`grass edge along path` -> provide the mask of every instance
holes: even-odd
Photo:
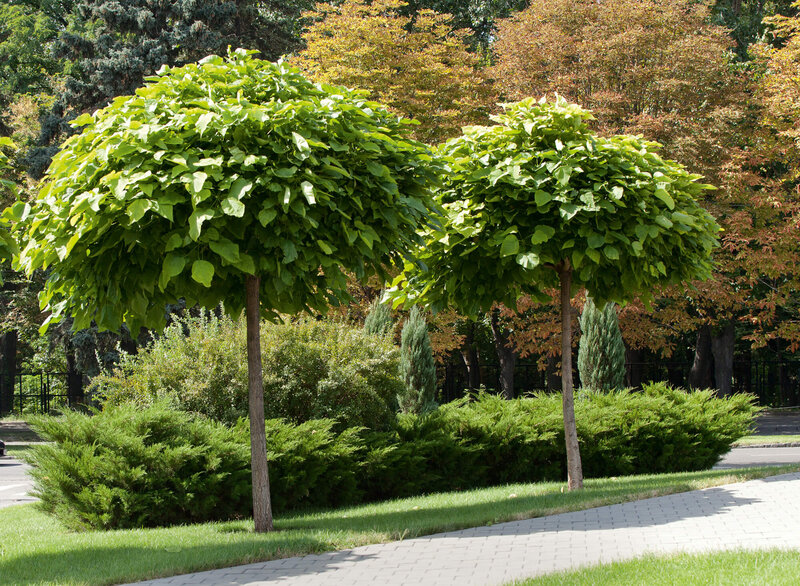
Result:
[[[685,586],[735,584],[761,584],[794,586],[800,573],[800,552],[792,550],[771,549],[767,550],[734,550],[698,554],[682,553],[661,556],[648,555],[630,560],[592,566],[576,570],[549,574],[524,580],[513,581],[509,586],[554,586],[559,585],[648,586],[652,584],[669,584],[673,586]]]
[[[0,510],[0,573],[3,583],[19,585],[87,585],[130,582],[274,559],[335,550],[502,522],[543,516],[716,486],[800,470],[798,465],[598,479],[588,479],[584,491],[566,492],[563,483],[521,484],[459,492],[444,493],[333,510],[294,514],[276,519],[276,533],[253,534],[251,520],[245,520],[154,529],[70,532],[33,505],[19,505]]]
[[[800,446],[800,433],[793,435],[756,435],[746,436],[735,442],[731,447],[783,447]]]

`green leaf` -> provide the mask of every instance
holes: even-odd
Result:
[[[214,267],[211,263],[204,260],[195,260],[192,265],[192,277],[196,282],[200,283],[206,287],[210,287],[215,271]]]
[[[517,237],[513,234],[508,234],[504,239],[502,243],[500,253],[502,258],[503,257],[514,255],[518,254],[519,248],[519,242]]]
[[[134,201],[128,206],[127,213],[132,222],[138,222],[152,206],[152,202],[148,200],[140,199]]]
[[[180,274],[184,270],[186,263],[186,259],[184,255],[171,253],[166,255],[162,264],[162,271],[159,280],[159,289],[164,290],[170,279]]]
[[[516,262],[520,265],[527,269],[533,269],[540,264],[540,259],[538,255],[532,252],[528,252],[530,253],[518,254],[516,257]]]
[[[613,246],[609,245],[604,247],[603,251],[606,257],[611,260],[618,260],[620,257],[618,249]]]
[[[612,198],[618,200],[622,199],[623,195],[624,195],[624,191],[623,187],[619,186],[614,186],[612,189]]]
[[[231,186],[229,193],[229,197],[236,198],[234,199],[240,200],[251,190],[253,186],[253,182],[249,180],[242,178],[237,178]]]
[[[606,240],[605,235],[596,233],[593,233],[588,236],[587,241],[588,246],[595,249],[599,248],[604,245]]]
[[[227,215],[242,218],[245,212],[245,205],[240,201],[234,197],[228,197],[221,202],[221,209],[223,213]]]
[[[309,204],[312,205],[316,203],[316,200],[314,194],[314,185],[307,181],[303,181],[301,184],[301,188],[304,195]]]
[[[189,219],[189,235],[192,240],[197,241],[201,232],[202,225],[205,221],[214,218],[214,211],[208,210],[196,209],[191,215]]]
[[[317,240],[316,242],[319,247],[325,254],[329,255],[333,253],[333,251],[329,244],[322,240]]]
[[[210,249],[232,265],[240,261],[239,246],[235,243],[225,238],[219,238],[221,239],[209,242]]]
[[[206,180],[207,180],[208,176],[205,172],[199,171],[195,171],[192,176],[193,177],[191,185],[192,185],[193,193],[196,194],[200,193],[202,190]]]
[[[666,204],[669,210],[673,210],[675,206],[674,200],[665,189],[659,188],[654,191],[654,195],[659,199]]]
[[[547,192],[542,190],[537,190],[535,193],[535,202],[537,206],[543,206],[553,200],[554,196]]]
[[[304,153],[310,151],[310,148],[307,140],[301,135],[296,132],[292,132],[293,141],[298,150]]]
[[[199,117],[197,121],[196,126],[200,132],[200,136],[202,136],[206,130],[208,126],[215,116],[213,112],[207,112]]]
[[[601,256],[600,252],[596,249],[589,248],[585,250],[585,256],[591,259],[595,263],[599,263],[601,260]]]
[[[274,175],[280,178],[288,178],[293,176],[297,172],[297,167],[293,166],[286,168],[281,168],[274,170]]]
[[[537,225],[534,233],[531,237],[531,244],[536,245],[541,244],[547,241],[555,235],[556,231],[553,227],[545,225]]]
[[[265,227],[272,221],[277,217],[278,213],[275,209],[272,208],[264,210],[261,210],[258,215],[257,218],[261,225]]]

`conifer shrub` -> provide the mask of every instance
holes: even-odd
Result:
[[[365,319],[364,326],[364,331],[371,335],[384,336],[388,335],[392,332],[394,324],[392,318],[391,309],[388,304],[381,303],[382,293],[371,302],[370,309]]]
[[[581,335],[579,343],[578,366],[582,388],[605,391],[623,388],[625,376],[625,346],[618,323],[618,318],[614,303],[606,303],[602,309],[597,308],[591,297],[587,297],[580,320]]]
[[[402,329],[399,368],[404,387],[397,397],[400,410],[409,413],[421,413],[432,410],[435,406],[436,376],[436,369],[426,321],[418,307],[414,306],[411,310],[409,316]]]
[[[229,519],[249,515],[251,508],[249,446],[235,431],[223,425],[173,409],[160,401],[144,410],[131,403],[113,407],[93,416],[72,412],[59,417],[39,417],[31,422],[39,435],[54,443],[37,446],[25,456],[32,468],[36,496],[41,499],[41,505],[70,528],[110,529],[159,526]]]
[[[342,429],[332,419],[312,420],[297,424],[282,420],[267,420],[266,431],[272,496],[277,514],[302,507],[327,507],[509,483],[565,479],[566,463],[560,396],[542,395],[508,401],[484,392],[421,414],[398,414],[392,431],[378,431],[357,427]],[[59,418],[40,418],[34,421],[35,430],[54,443],[37,446],[28,455],[41,504],[73,528],[118,528],[166,525],[250,516],[249,430],[244,419],[231,427],[157,402],[145,409],[133,403],[111,406],[93,416],[71,413]],[[596,477],[697,470],[711,467],[734,441],[747,433],[757,410],[748,394],[717,399],[711,391],[685,392],[658,382],[641,391],[586,392],[575,408],[586,476]]]
[[[297,424],[313,419],[328,418],[337,420],[339,428],[362,426],[374,429],[390,429],[396,407],[396,397],[403,387],[398,371],[399,351],[388,338],[368,335],[360,329],[336,322],[308,320],[287,324],[262,323],[262,355],[266,418],[282,418]],[[168,327],[164,334],[136,355],[125,356],[113,372],[93,378],[92,387],[109,405],[132,401],[144,407],[164,398],[177,408],[200,414],[231,425],[248,414],[247,370],[244,323],[226,318],[205,314],[179,320]]]

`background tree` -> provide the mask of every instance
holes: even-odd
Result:
[[[655,283],[677,283],[710,275],[710,253],[716,242],[717,223],[695,200],[708,188],[677,163],[663,160],[655,152],[657,145],[632,136],[599,137],[586,126],[592,115],[578,106],[561,100],[553,104],[529,100],[505,105],[506,113],[495,117],[496,127],[466,127],[464,136],[447,142],[440,150],[453,161],[441,196],[445,211],[444,227],[429,232],[425,248],[418,252],[419,266],[411,266],[395,280],[393,294],[398,304],[413,299],[430,304],[433,310],[451,305],[469,314],[487,310],[498,300],[512,308],[522,293],[544,301],[546,288],[560,286],[563,409],[570,489],[582,488],[582,474],[573,405],[571,355],[571,299],[573,288],[583,287],[598,303],[626,301],[636,294],[646,295]]]
[[[435,404],[436,380],[436,369],[426,321],[419,308],[415,306],[411,310],[401,332],[401,353],[399,366],[401,377],[405,385],[405,391],[402,395],[398,395],[398,402],[401,412],[422,413],[431,409]]]
[[[582,388],[606,391],[623,388],[625,379],[625,347],[619,327],[615,304],[609,301],[601,310],[596,307],[591,297],[587,297],[581,316],[580,323],[581,332],[578,355],[578,366]]]
[[[347,298],[345,268],[362,280],[373,274],[386,278],[386,267],[396,263],[420,241],[416,229],[427,220],[431,203],[427,188],[437,175],[428,148],[406,137],[408,124],[365,98],[364,92],[315,86],[290,67],[257,60],[242,49],[224,58],[213,56],[182,68],[165,68],[133,96],[117,98],[110,107],[75,120],[84,130],[68,140],[53,162],[35,204],[15,208],[23,249],[18,263],[29,273],[39,268],[51,268],[41,300],[52,313],[45,325],[70,314],[77,330],[95,323],[101,329],[163,328],[166,305],[184,297],[187,304],[215,308],[223,301],[226,311],[236,316],[246,309],[255,530],[271,529],[259,341],[259,316],[326,309],[331,299]]]
[[[370,90],[375,98],[402,115],[420,121],[414,135],[420,140],[435,142],[457,135],[462,125],[485,122],[495,100],[489,80],[485,77],[479,56],[467,50],[464,31],[452,30],[449,16],[422,9],[413,17],[399,14],[407,4],[401,0],[346,0],[338,5],[317,3],[316,10],[305,15],[313,20],[303,35],[306,46],[294,62],[317,81],[338,84]]]

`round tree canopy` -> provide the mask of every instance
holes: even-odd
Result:
[[[180,298],[209,307],[221,302],[234,314],[243,310],[247,275],[261,276],[260,295],[265,314],[324,308],[334,298],[346,297],[345,269],[362,278],[397,262],[419,241],[418,228],[427,222],[433,205],[428,189],[439,173],[427,147],[406,137],[409,124],[367,99],[365,92],[311,83],[288,65],[257,60],[248,51],[238,50],[179,68],[164,67],[132,96],[117,97],[110,106],[74,120],[83,132],[68,139],[52,163],[36,203],[19,214],[22,249],[18,264],[28,272],[41,267],[51,270],[41,301],[53,312],[50,321],[71,314],[77,328],[87,327],[93,319],[102,328],[116,329],[125,321],[135,332],[141,324],[155,329],[163,326],[165,305]]]
[[[529,99],[504,105],[505,113],[494,117],[496,127],[465,127],[463,136],[444,143],[440,151],[450,158],[451,170],[439,195],[446,213],[443,228],[429,230],[425,247],[419,253],[420,266],[410,265],[395,281],[389,294],[397,305],[413,298],[437,309],[451,305],[470,315],[487,310],[497,301],[512,306],[523,292],[545,301],[544,289],[557,286],[560,270],[569,269],[574,286],[583,286],[600,305],[608,301],[624,302],[636,294],[646,296],[654,284],[706,278],[711,272],[710,254],[720,227],[695,199],[711,188],[677,163],[662,159],[656,152],[658,145],[633,136],[598,137],[587,128],[591,113],[560,98],[554,103]]]

